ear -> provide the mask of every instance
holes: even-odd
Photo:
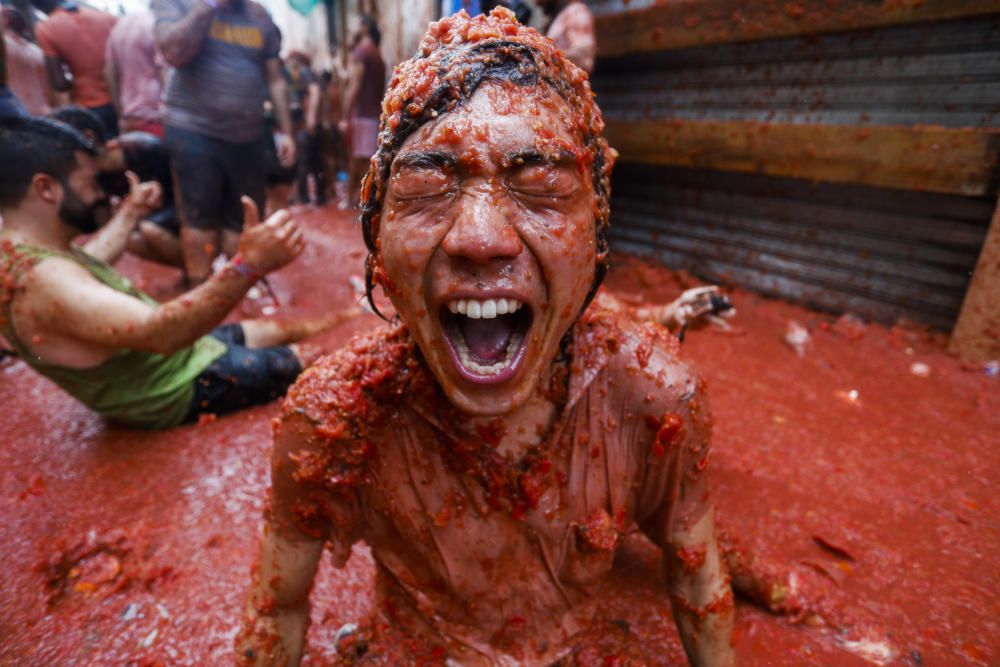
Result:
[[[33,193],[38,199],[47,204],[56,205],[60,204],[63,196],[63,188],[59,180],[47,174],[42,173],[38,173],[33,176],[29,190],[29,195]]]

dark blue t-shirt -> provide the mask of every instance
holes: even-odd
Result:
[[[259,141],[262,131],[262,104],[268,92],[265,62],[278,57],[282,36],[265,8],[251,0],[246,0],[241,7],[229,7],[216,13],[199,52],[185,65],[172,71],[167,83],[165,94],[165,124],[235,143]],[[158,28],[178,21],[204,0],[153,0],[152,7]]]

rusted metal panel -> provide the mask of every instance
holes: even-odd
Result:
[[[614,140],[621,140],[622,157],[614,178],[612,248],[649,255],[712,280],[727,281],[834,312],[848,310],[883,322],[905,317],[946,330],[953,325],[993,211],[998,175],[995,133],[1000,123],[1000,13],[987,16],[834,34],[679,49],[600,60],[592,82]],[[742,128],[785,135],[777,145],[726,138],[724,132]],[[977,148],[933,140],[933,135],[986,138]],[[702,138],[696,161],[680,137],[686,124],[700,129],[686,138]],[[873,162],[868,173],[823,161],[846,155],[856,163]],[[957,159],[967,165],[979,160],[971,181],[947,166]],[[940,188],[921,176],[936,172],[944,179]],[[866,145],[873,135],[891,139]]]
[[[1000,12],[999,0],[779,0],[670,0],[591,0],[598,34],[598,52],[600,57],[613,57],[631,53],[656,51],[720,43],[738,42],[874,28],[905,24],[976,16]]]
[[[707,120],[693,121],[678,119],[627,121],[609,117],[606,132],[608,139],[626,161],[761,173],[833,182],[861,183],[870,185],[981,196],[993,190],[1000,143],[1000,130],[971,128],[954,129],[935,126],[854,126]]]
[[[681,268],[710,280],[735,283],[768,295],[798,301],[819,309],[836,312],[850,311],[866,318],[889,322],[904,317],[947,330],[954,322],[986,231],[993,205],[992,199],[889,190],[853,185],[822,184],[767,176],[624,164],[617,169],[613,185],[611,248],[653,257],[674,268]]]
[[[937,125],[953,128],[995,128],[1000,126],[1000,14],[976,19],[844,34],[688,49],[599,61],[592,82],[605,116],[621,120],[673,119],[847,125]]]

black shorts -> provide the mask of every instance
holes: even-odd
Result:
[[[240,197],[245,194],[255,201],[260,211],[264,211],[267,169],[262,141],[234,143],[168,125],[165,130],[165,138],[170,158],[178,209],[183,225],[194,229],[242,231],[243,215]]]
[[[186,421],[193,422],[203,413],[223,414],[272,401],[282,396],[303,370],[292,350],[283,346],[255,349],[245,347],[244,333],[241,324],[227,324],[217,328],[209,334],[227,345],[227,352],[207,368],[195,379],[195,392]]]

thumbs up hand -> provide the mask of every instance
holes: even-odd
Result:
[[[129,186],[128,204],[137,209],[144,215],[162,206],[162,188],[156,181],[145,182],[141,182],[138,176],[132,171],[127,171],[126,176]]]
[[[277,212],[261,223],[258,208],[254,201],[245,195],[241,199],[244,216],[244,226],[239,246],[239,252],[244,262],[251,270],[260,275],[265,275],[286,265],[301,253],[305,246],[303,234],[289,212],[285,209]]]

